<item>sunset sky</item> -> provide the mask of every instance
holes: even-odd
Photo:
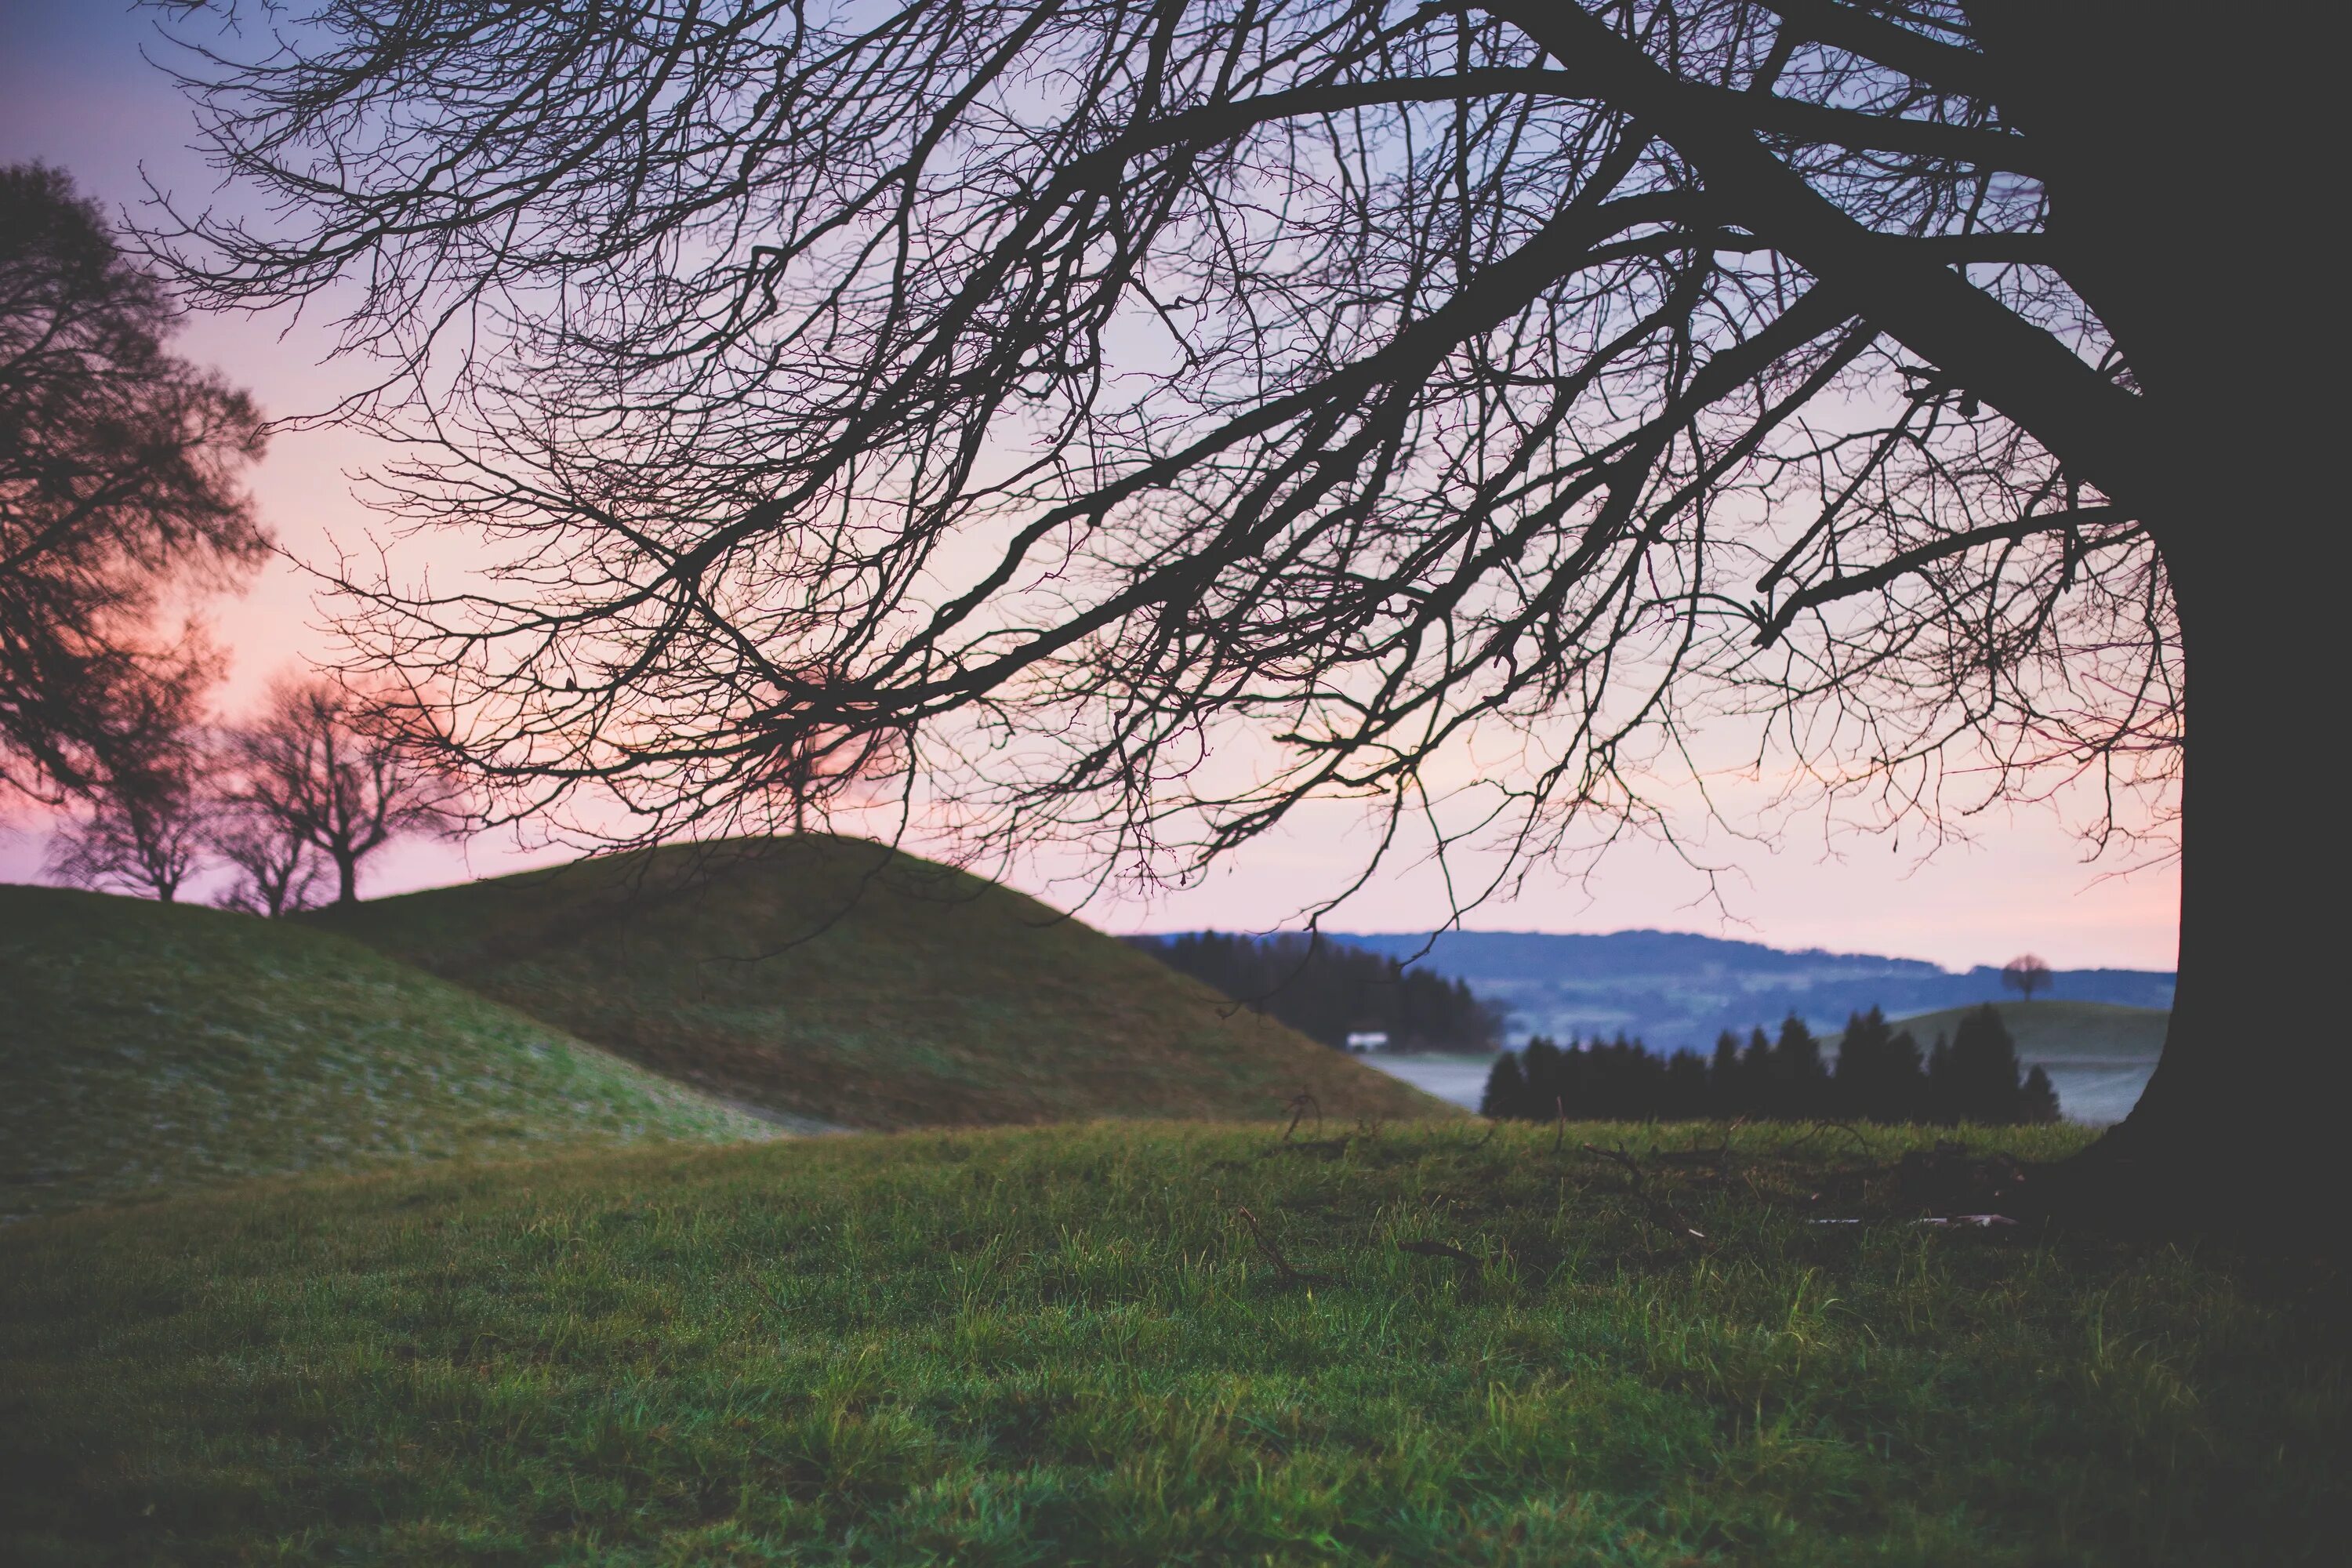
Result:
[[[1515,902],[1488,904],[1468,922],[1487,929],[1602,931],[1640,926],[1690,930],[1792,946],[1890,952],[1964,967],[2032,949],[2059,967],[2171,967],[2179,884],[2169,866],[2117,875],[2119,865],[2084,862],[2082,846],[2053,812],[2022,809],[1971,820],[1969,843],[1948,845],[1922,864],[1915,837],[1825,837],[1818,821],[1784,824],[1770,845],[1715,835],[1699,851],[1735,870],[1722,886],[1727,910],[1703,901],[1703,880],[1664,851],[1638,843],[1613,853],[1585,885],[1538,871]],[[117,211],[143,198],[141,174],[201,206],[213,179],[193,153],[191,112],[162,73],[140,58],[156,15],[109,0],[0,0],[9,47],[0,55],[0,163],[38,160],[66,168],[86,192]],[[1286,922],[1303,903],[1347,880],[1356,808],[1337,805],[1314,814],[1282,839],[1253,847],[1199,888],[1152,902],[1097,899],[1082,913],[1110,930],[1260,929]],[[252,480],[263,518],[294,558],[327,562],[337,549],[366,548],[370,519],[346,476],[366,468],[376,454],[349,432],[283,433]],[[314,324],[220,319],[194,322],[179,349],[252,389],[274,416],[320,408],[352,382],[351,368],[321,363],[328,341]],[[211,618],[236,661],[223,705],[232,712],[276,672],[329,650],[328,614],[298,565],[277,563],[243,597],[215,605]],[[1402,871],[1370,887],[1326,921],[1339,930],[1420,930],[1444,906],[1429,878]],[[514,851],[480,840],[464,852],[440,846],[407,847],[370,884],[379,893],[510,868]],[[0,879],[27,880],[39,873],[39,823],[22,815],[0,835]],[[1019,880],[1067,904],[1040,867]]]

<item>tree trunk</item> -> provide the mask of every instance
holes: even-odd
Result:
[[[2312,69],[2313,40],[2299,28],[2212,14],[2196,22],[2108,0],[1971,0],[1973,30],[2004,76],[2003,112],[2053,154],[2051,229],[2063,271],[2115,336],[2158,425],[2163,471],[2144,475],[2130,496],[2158,539],[2180,617],[2186,694],[2179,990],[2159,1066],[2138,1106],[2082,1163],[2111,1199],[2188,1208],[2233,1226],[2259,1223],[2342,1190],[2341,1163],[2318,1157],[2340,1108],[2342,1031],[2321,1005],[2326,941],[2336,941],[2332,773],[2318,766],[2315,735],[2334,728],[2343,651],[2327,613],[2343,498],[2331,478],[2334,436],[2322,428],[2316,377],[2332,381],[2335,307],[2333,242],[2322,237],[2319,214],[2335,206],[2323,152],[2334,136],[2317,119],[2334,95],[2289,79]]]
[[[2310,730],[2329,718],[2298,700],[2342,656],[2316,647],[2315,596],[2294,583],[2315,575],[2294,560],[2274,561],[2244,540],[2263,524],[2245,514],[2273,485],[2253,482],[2244,501],[2201,522],[2199,532],[2236,534],[2231,553],[2252,558],[2222,563],[2192,548],[2179,565],[2189,696],[2188,769],[2182,795],[2179,984],[2159,1067],[2137,1107],[2096,1152],[2125,1169],[2149,1199],[2200,1210],[2294,1202],[2315,1183],[2342,1184],[2319,1161],[2327,1122],[2343,1112],[2337,1094],[2343,1041],[2318,998],[2329,968],[2321,941],[2337,941],[2336,887],[2315,865],[2335,831],[2313,795],[2327,785],[2314,763]]]
[[[340,907],[356,904],[356,877],[357,857],[345,854],[332,855],[338,876],[338,892],[337,902]]]

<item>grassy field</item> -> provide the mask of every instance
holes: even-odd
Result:
[[[856,840],[814,838],[685,847],[384,900],[317,917],[323,922],[675,1078],[766,1108],[860,1129],[1034,1122],[1115,1115],[1240,1119],[1278,1116],[1291,1097],[1306,1090],[1333,1117],[1454,1115],[1454,1110],[1229,1001],[1146,955],[1002,886]]]
[[[268,1173],[362,1168],[393,1161],[510,1155],[540,1149],[657,1138],[730,1140],[768,1134],[766,1125],[342,937],[229,912],[58,889],[0,885],[0,1216],[20,1215]]]
[[[2167,1010],[2049,998],[2032,1002],[2006,1002],[1994,1004],[2017,1046],[2020,1058],[2025,1062],[2124,1060],[2154,1060],[2160,1053],[2170,1014]],[[1974,1008],[1952,1008],[1896,1020],[1926,1050],[1938,1034],[1953,1037],[1963,1016]]]
[[[11,1563],[973,1563],[2274,1564],[2331,1561],[2347,1500],[2346,1292],[2333,1274],[2164,1245],[1916,1226],[1874,1186],[1830,1205],[1868,1223],[1821,1226],[1804,1200],[1845,1164],[1891,1160],[1913,1136],[1884,1132],[1867,1151],[1785,1130],[1735,1132],[1731,1180],[1652,1157],[1718,1131],[1411,1124],[1283,1145],[1273,1130],[1131,1122],[619,1153],[310,1183],[32,1223],[0,1233],[0,1550]],[[2030,1156],[2063,1152],[2084,1135],[2052,1128],[1970,1136]],[[1647,1174],[1654,1207],[1582,1142],[1623,1145]]]

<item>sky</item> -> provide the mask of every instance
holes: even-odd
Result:
[[[1487,902],[1465,921],[1476,929],[1591,931],[1649,928],[1691,931],[1791,947],[1890,953],[1963,967],[2034,951],[2056,967],[2171,968],[2175,956],[2179,881],[2173,868],[2085,861],[2084,846],[2054,811],[2026,807],[1987,813],[1966,823],[1968,837],[1922,857],[1917,837],[1826,836],[1818,823],[1790,823],[1761,843],[1717,832],[1699,841],[1700,856],[1727,871],[1711,883],[1669,852],[1640,841],[1613,851],[1585,877],[1538,868],[1511,900]],[[215,180],[194,151],[190,109],[154,65],[153,12],[110,0],[0,0],[0,163],[38,160],[68,169],[83,190],[116,211],[144,199],[142,177],[202,206]],[[354,481],[380,454],[347,429],[282,431],[250,480],[261,514],[289,556],[266,569],[245,594],[210,607],[214,634],[233,656],[223,710],[248,703],[274,674],[332,654],[331,616],[303,568],[370,545],[382,530],[354,494]],[[1273,929],[1352,879],[1361,847],[1360,816],[1337,802],[1310,811],[1290,830],[1244,849],[1193,887],[1160,897],[1096,896],[1079,912],[1106,930]],[[328,362],[329,340],[318,324],[224,317],[194,321],[176,344],[185,357],[221,368],[278,417],[320,410],[356,380],[352,368]],[[509,870],[546,856],[487,837],[463,847],[407,844],[387,853],[368,890],[386,893]],[[1406,866],[1382,875],[1324,920],[1332,930],[1423,930],[1447,907],[1433,871]],[[0,880],[31,880],[40,873],[41,825],[21,816],[0,828]],[[1042,860],[1009,879],[1066,908],[1076,901],[1073,886]]]

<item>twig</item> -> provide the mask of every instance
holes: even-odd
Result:
[[[1874,1152],[1874,1145],[1856,1129],[1846,1121],[1821,1119],[1813,1121],[1809,1131],[1800,1138],[1784,1146],[1782,1152],[1798,1148],[1824,1131],[1832,1130],[1843,1131],[1853,1138],[1865,1153]]]
[[[1400,1251],[1420,1256],[1449,1258],[1468,1265],[1475,1271],[1484,1267],[1479,1258],[1454,1245],[1432,1239],[1398,1242]]]
[[[1311,1108],[1317,1119],[1316,1131],[1319,1137],[1323,1127],[1323,1117],[1318,1101],[1310,1092],[1302,1091],[1291,1099],[1288,1104],[1293,1115],[1281,1142],[1287,1142],[1307,1110]]]
[[[1669,1205],[1650,1191],[1645,1175],[1637,1161],[1622,1149],[1604,1150],[1589,1143],[1580,1145],[1588,1154],[1616,1163],[1628,1172],[1633,1194],[1641,1201],[1650,1220],[1663,1229],[1705,1242],[1706,1237]]]
[[[1328,1284],[1333,1282],[1329,1277],[1295,1268],[1265,1235],[1257,1218],[1250,1209],[1244,1206],[1237,1208],[1236,1213],[1248,1226],[1259,1249],[1278,1272],[1284,1283]]]
[[[1255,1159],[1264,1160],[1285,1154],[1318,1154],[1327,1159],[1335,1159],[1344,1152],[1350,1142],[1350,1137],[1343,1136],[1332,1139],[1302,1141],[1296,1142],[1280,1142],[1259,1152]]]
[[[738,1252],[741,1261],[741,1272],[744,1279],[765,1302],[780,1313],[789,1314],[783,1304],[769,1291],[754,1271],[756,1263],[748,1252]]]

